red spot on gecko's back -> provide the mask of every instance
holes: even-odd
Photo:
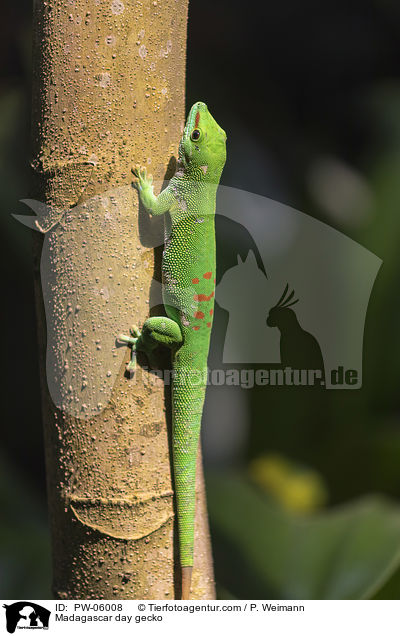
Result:
[[[207,324],[208,329],[209,328],[211,328],[211,324],[213,323],[209,322]]]
[[[196,331],[200,329],[200,327],[198,326],[193,326],[192,329]]]
[[[212,276],[212,272],[207,272],[202,276],[206,279],[209,280],[211,277]]]
[[[194,296],[194,300],[196,301],[203,302],[211,300],[211,298],[213,298],[215,294],[215,292],[213,292],[208,296],[204,294],[195,294]]]
[[[212,308],[209,313],[211,317],[213,315],[214,311]]]
[[[205,315],[202,311],[196,311],[194,315],[195,318],[200,319],[204,319]]]
[[[196,115],[195,122],[195,127],[197,128],[199,124],[200,116],[200,112],[198,111]]]
[[[199,283],[199,279],[197,278],[193,278],[192,281],[193,284],[197,284]]]

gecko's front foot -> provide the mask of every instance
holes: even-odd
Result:
[[[141,331],[136,326],[130,327],[130,336],[120,334],[117,339],[118,342],[126,344],[131,347],[131,357],[130,361],[126,364],[126,372],[131,376],[133,375],[136,369],[136,344],[141,335]]]
[[[153,183],[153,178],[151,174],[147,175],[147,171],[146,167],[143,167],[139,165],[136,165],[131,168],[131,171],[135,178],[133,182],[135,186],[140,192],[147,188],[151,190]]]

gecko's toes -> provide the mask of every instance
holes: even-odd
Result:
[[[119,334],[116,339],[117,342],[121,344],[128,344],[132,345],[135,344],[136,340],[137,339],[130,337],[132,336],[128,336],[121,334]]]
[[[140,337],[141,333],[140,329],[135,325],[134,324],[131,328],[130,326],[130,330],[129,330],[132,337],[136,338]]]
[[[137,165],[132,166],[131,169],[132,174],[136,177],[139,178],[139,176],[140,166],[136,164]]]
[[[147,171],[146,167],[138,166],[140,165],[136,165],[130,169],[135,178],[133,184],[140,192],[145,186],[147,187],[152,185],[152,175],[147,176]]]
[[[126,368],[125,370],[127,375],[131,378],[132,378],[136,370],[136,356],[133,356],[131,360],[126,364]]]
[[[136,164],[130,168],[133,175],[137,177],[139,179],[146,179],[147,177],[147,169],[139,164]]]

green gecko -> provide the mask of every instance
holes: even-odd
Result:
[[[191,107],[180,143],[176,173],[166,188],[158,196],[154,195],[151,175],[147,176],[146,168],[136,167],[132,169],[141,202],[150,215],[168,214],[165,218],[165,241],[162,264],[163,286],[163,300],[168,317],[151,317],[146,320],[141,331],[133,327],[130,336],[119,336],[119,340],[132,345],[132,358],[127,370],[134,371],[136,351],[145,351],[150,361],[155,348],[161,344],[170,348],[172,355],[172,395],[173,459],[182,581],[182,599],[189,599],[192,574],[194,547],[195,479],[200,429],[206,386],[207,362],[214,309],[216,266],[214,225],[217,188],[226,159],[226,134],[215,121],[204,103],[198,102]]]

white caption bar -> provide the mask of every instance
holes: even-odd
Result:
[[[42,600],[36,601],[6,600],[0,602],[0,633],[30,636],[31,630],[35,630],[37,636],[42,632],[48,636],[54,634],[84,634],[88,636],[114,633],[129,634],[138,633],[172,635],[187,633],[201,635],[234,628],[236,633],[240,630],[261,629],[263,633],[277,635],[315,636],[360,633],[366,636],[383,633],[387,636],[398,634],[398,618],[400,610],[400,601],[195,601],[184,602],[176,601],[64,601]]]

